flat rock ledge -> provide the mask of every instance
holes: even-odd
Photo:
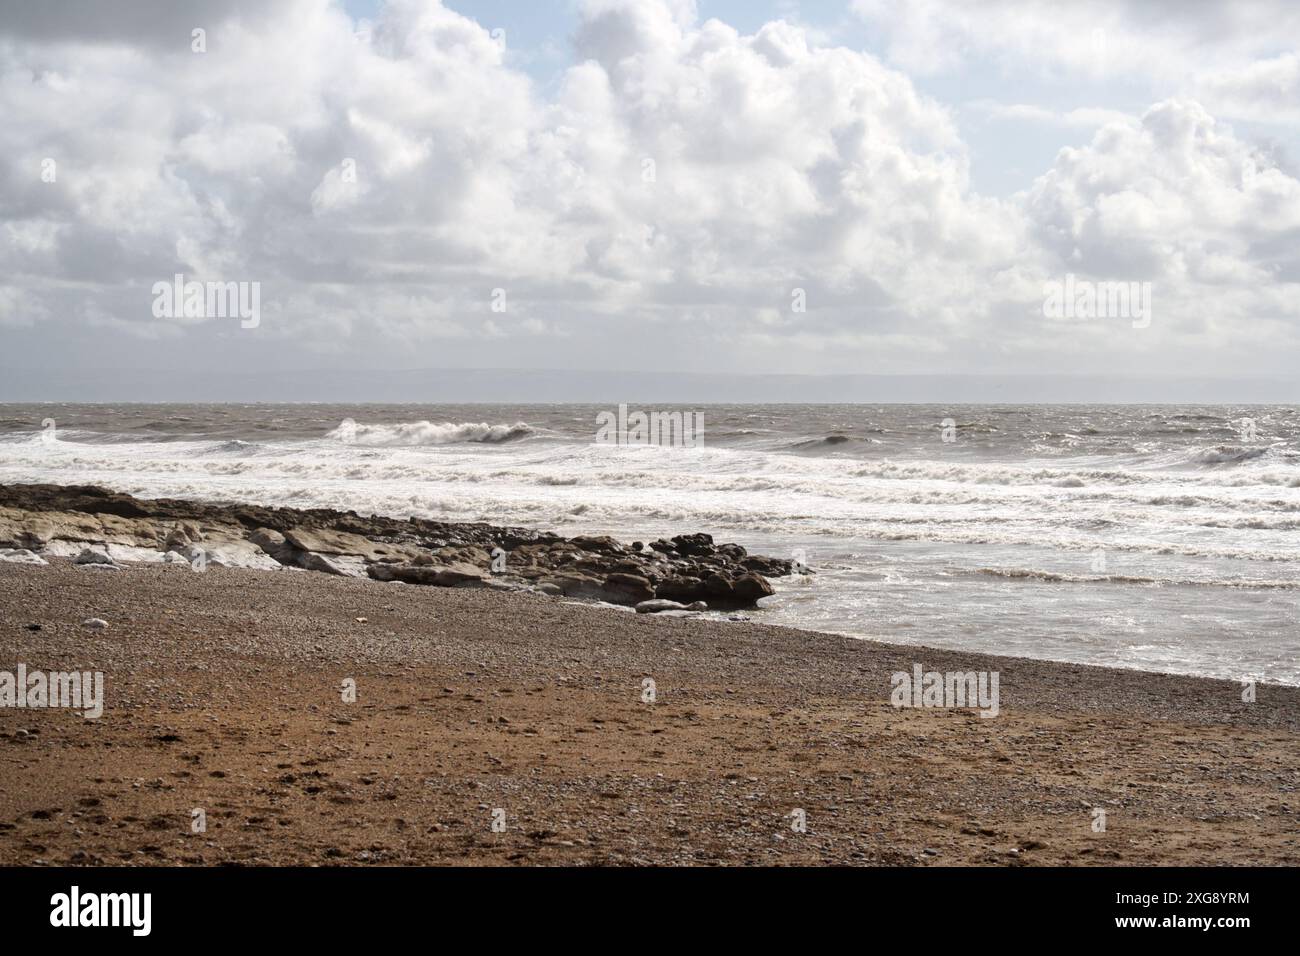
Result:
[[[682,534],[666,540],[626,545],[608,536],[566,537],[530,529],[412,518],[406,520],[323,509],[300,509],[162,499],[141,499],[98,486],[0,485],[0,550],[8,559],[36,563],[52,556],[78,559],[86,567],[115,567],[130,561],[188,562],[198,570],[210,565],[275,569],[283,567],[417,585],[519,589],[635,607],[643,613],[673,610],[732,610],[751,607],[774,591],[767,578],[790,575],[796,570],[790,560],[752,555],[738,544],[715,544],[708,533]]]

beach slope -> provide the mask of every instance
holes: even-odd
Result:
[[[1296,787],[1300,780],[1300,689],[1261,685],[1252,704],[1235,683],[900,647],[754,624],[646,615],[539,594],[415,586],[308,572],[150,564],[110,572],[53,558],[48,566],[0,564],[0,670],[102,671],[106,681],[103,717],[89,720],[70,710],[0,708],[0,864],[1275,864],[1300,864]],[[963,708],[893,708],[891,674],[925,670],[991,671],[1001,678],[998,716]]]

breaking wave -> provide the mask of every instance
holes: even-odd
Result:
[[[511,425],[480,423],[437,423],[426,421],[391,424],[363,424],[347,419],[326,435],[327,439],[360,446],[390,447],[434,446],[461,443],[499,444],[526,438],[536,433],[528,423],[520,422]]]

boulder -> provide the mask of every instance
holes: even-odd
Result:
[[[770,583],[760,576],[752,573],[746,573],[737,578],[732,582],[733,594],[736,599],[747,605],[755,604],[759,599],[769,596],[775,593]]]
[[[482,582],[486,576],[482,570],[472,565],[460,563],[448,565],[427,564],[423,565],[409,564],[372,563],[366,567],[366,573],[373,579],[383,581],[401,581],[405,583],[448,587]]]
[[[350,562],[347,556],[335,556],[331,557],[310,552],[302,554],[298,565],[307,570],[316,571],[339,576],[364,577],[364,563],[353,557]]]
[[[88,548],[84,548],[74,559],[74,563],[78,565],[98,564],[111,565],[115,563],[113,559],[104,551]]]
[[[737,562],[745,569],[766,576],[775,577],[788,575],[793,573],[793,562],[787,559],[748,555]],[[810,572],[810,568],[805,570]]]
[[[655,598],[655,590],[648,578],[624,573],[614,573],[606,576],[601,589],[605,600],[615,603],[632,605]]]
[[[440,586],[453,586],[483,581],[486,575],[481,569],[474,565],[461,562],[457,562],[436,569],[435,583]]]
[[[619,555],[626,553],[624,547],[610,536],[580,536],[569,539],[571,544],[584,551],[600,554]]]
[[[673,576],[665,579],[659,583],[656,589],[656,596],[660,598],[682,602],[689,602],[701,599],[705,596],[703,582],[698,578],[687,576]]]
[[[581,598],[595,598],[604,599],[602,595],[602,582],[598,579],[586,575],[561,573],[551,575],[541,580],[538,585],[551,585],[558,588],[565,596]]]
[[[282,533],[273,529],[263,527],[255,530],[249,535],[247,540],[280,563],[297,565],[300,552],[290,544]]]
[[[27,549],[18,549],[0,548],[0,562],[36,565],[44,565],[48,563],[38,555]]]
[[[331,555],[349,555],[362,557],[372,561],[408,561],[418,552],[411,548],[375,541],[354,533],[329,529],[310,529],[297,527],[287,529],[283,533],[286,542],[296,550]]]
[[[202,540],[202,533],[197,526],[189,522],[185,522],[167,532],[164,542],[164,548],[168,550],[182,550],[192,544]]]
[[[53,537],[53,524],[41,514],[0,507],[0,547],[6,548],[36,551],[43,550]]]
[[[206,564],[222,567],[232,567],[265,570],[275,570],[281,567],[280,562],[269,556],[259,547],[242,537],[227,537],[224,532],[219,534],[214,532],[206,534],[202,546],[192,546],[189,550],[192,557],[199,552],[205,553]]]
[[[734,586],[732,581],[722,573],[715,572],[708,575],[703,582],[706,593],[711,597],[727,599],[732,598],[734,594]]]
[[[690,556],[697,556],[712,555],[715,551],[712,536],[704,533],[677,535],[672,538],[672,542],[676,550],[682,554]]]

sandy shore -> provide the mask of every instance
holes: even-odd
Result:
[[[0,564],[0,669],[103,670],[107,684],[104,717],[90,721],[69,710],[0,709],[0,864],[102,864],[1300,864],[1300,689],[1261,685],[1249,705],[1233,683],[899,647],[753,624],[648,616],[541,595],[413,586],[300,572],[138,565],[113,573],[55,560],[48,568]],[[920,663],[927,669],[998,671],[1001,714],[986,720],[970,709],[896,709],[889,705],[890,675]],[[344,680],[356,680],[356,703],[341,700]],[[656,702],[642,701],[645,678],[655,681]],[[206,833],[191,832],[196,808],[206,817]],[[792,829],[796,809],[806,813],[806,833]],[[102,632],[81,626],[88,617],[109,622]]]

